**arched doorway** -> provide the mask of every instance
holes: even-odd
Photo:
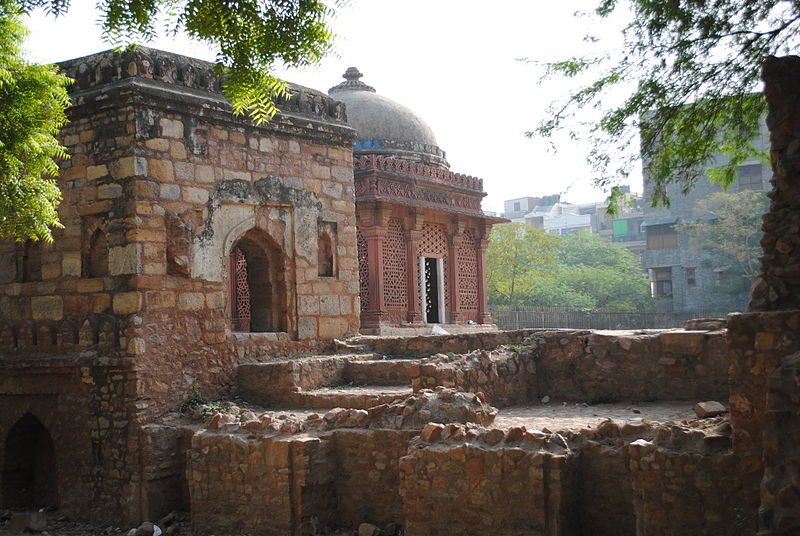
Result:
[[[233,331],[246,332],[280,332],[287,331],[287,300],[284,262],[279,248],[266,235],[252,229],[239,239],[231,249],[229,265],[231,326]]]
[[[10,430],[5,440],[2,473],[2,506],[6,508],[27,507],[58,506],[57,475],[55,448],[50,434],[38,419],[30,413],[26,413]]]

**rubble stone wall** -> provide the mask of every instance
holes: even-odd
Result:
[[[764,439],[763,448],[764,474],[761,484],[761,506],[759,512],[760,530],[759,535],[767,536],[795,534],[800,530],[800,353],[795,353],[785,359],[769,378],[768,382],[767,405],[764,421]]]
[[[316,523],[326,523],[333,514],[329,501],[332,481],[330,471],[320,461],[327,462],[329,442],[315,438],[300,439],[277,436],[246,436],[200,432],[193,436],[187,464],[193,529],[200,533],[248,534],[259,535],[312,534]]]
[[[534,448],[494,448],[484,444],[434,445],[420,445],[400,460],[400,479],[405,518],[405,534],[410,536],[459,534],[556,535],[573,533],[577,519],[573,506],[575,494],[575,460],[567,455],[557,454]]]
[[[99,522],[135,518],[138,510],[137,437],[132,431],[136,429],[135,386],[136,371],[132,369],[130,361],[113,358],[32,360],[26,359],[0,362],[0,435],[5,440],[16,423],[28,413],[36,418],[52,438],[55,456],[55,481],[47,483],[56,491],[58,505],[67,515],[92,519]],[[5,449],[0,449],[0,468],[6,453]]]
[[[633,506],[633,496],[629,456],[627,450],[621,442],[588,441],[580,448],[578,483],[579,492],[580,530],[578,534],[585,536],[600,536],[631,535],[635,534],[635,514]]]
[[[187,477],[193,525],[197,531],[262,535],[295,534],[313,534],[325,527],[357,527],[365,521],[377,524],[402,523],[402,504],[399,492],[399,460],[408,448],[408,441],[419,432],[408,430],[339,430],[319,438],[273,435],[254,435],[247,437],[237,434],[199,432],[192,437],[187,459]]]
[[[734,449],[743,454],[750,454],[760,458],[762,443],[763,420],[766,406],[767,380],[785,356],[800,350],[800,311],[786,311],[737,314],[729,315],[729,349],[731,357],[730,378],[731,389],[730,398],[731,421],[734,429],[733,435]]]
[[[191,445],[192,431],[186,428],[153,424],[146,424],[139,429],[139,443],[141,450],[141,503],[138,513],[140,519],[157,520],[174,511],[188,511],[190,507],[188,484],[186,477],[186,465],[187,453]]]
[[[755,518],[753,514],[757,506],[752,493],[748,492],[749,480],[740,478],[748,469],[742,458],[729,449],[729,437],[688,433],[673,429],[671,433],[662,427],[654,441],[635,441],[628,446],[636,521],[636,535],[680,536],[689,532],[693,534],[744,536],[755,534]]]
[[[406,454],[409,440],[419,432],[408,430],[355,430],[336,430],[333,435],[336,475],[336,498],[337,526],[357,529],[360,523],[366,522],[379,526],[384,526],[390,523],[403,525],[403,505],[400,493],[400,475],[399,466],[400,458]]]
[[[370,351],[382,356],[408,358],[412,357],[423,358],[438,353],[446,353],[450,352],[461,353],[482,349],[490,350],[502,345],[520,344],[524,339],[538,330],[515,330],[513,331],[503,331],[468,333],[452,335],[425,335],[410,337],[373,337],[365,336],[352,339],[353,344],[360,344]]]
[[[768,106],[766,123],[770,131],[770,155],[773,172],[770,210],[763,216],[761,271],[753,288],[750,311],[770,311],[800,309],[800,243],[798,232],[800,228],[800,164],[800,89],[800,56],[788,56],[779,58],[770,57],[765,60],[762,73],[764,84],[764,93]]]
[[[442,354],[422,362],[412,377],[412,385],[416,390],[442,385],[485,394],[490,403],[504,405],[526,402],[548,396],[555,399],[584,401],[665,399],[673,400],[725,399],[727,395],[728,358],[725,332],[675,331],[645,334],[625,334],[560,330],[531,333],[519,344],[505,350],[479,351],[452,358]]]

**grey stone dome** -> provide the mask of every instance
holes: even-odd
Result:
[[[349,67],[343,77],[346,81],[328,90],[330,96],[345,103],[348,124],[356,129],[358,136],[354,148],[354,155],[377,154],[401,158],[420,162],[438,167],[449,168],[444,152],[438,147],[435,136],[429,126],[410,109],[394,101],[376,93],[375,89],[359,80],[363,75],[354,67]]]

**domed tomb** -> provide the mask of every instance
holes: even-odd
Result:
[[[375,154],[415,161],[445,169],[449,168],[444,152],[438,147],[436,139],[430,127],[410,109],[390,99],[376,93],[376,89],[360,81],[362,74],[356,67],[349,67],[343,76],[345,81],[329,89],[328,93],[332,97],[345,103],[348,124],[357,130],[358,137],[354,145],[354,155]]]

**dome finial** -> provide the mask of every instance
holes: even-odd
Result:
[[[337,91],[346,90],[364,91],[375,92],[374,88],[360,81],[363,76],[357,67],[349,67],[342,76],[345,80],[345,81],[329,89],[329,92],[333,92]]]
[[[346,71],[341,77],[349,81],[356,81],[363,77],[363,74],[359,71],[357,67],[349,67]]]

